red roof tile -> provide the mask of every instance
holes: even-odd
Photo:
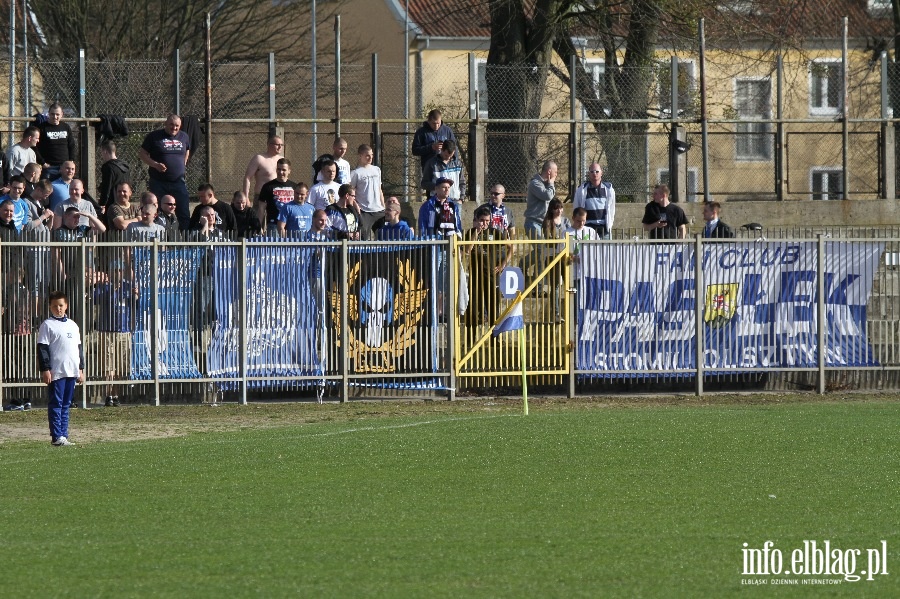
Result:
[[[706,12],[706,27],[708,39],[732,40],[737,32],[748,40],[780,40],[786,43],[798,39],[841,39],[841,18],[847,15],[850,38],[889,37],[893,34],[890,14],[870,15],[867,9],[867,0],[744,0],[752,7],[749,14],[734,13],[713,8]],[[409,0],[410,20],[421,29],[422,35],[432,37],[490,37],[490,17],[486,0]],[[719,0],[719,5],[728,5],[730,0]],[[667,29],[660,33],[665,35]]]

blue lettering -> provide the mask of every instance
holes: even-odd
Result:
[[[649,282],[637,282],[632,291],[627,311],[629,315],[634,315],[642,313],[656,313],[655,302],[655,290],[653,284]]]
[[[768,247],[763,250],[760,262],[763,266],[768,266],[774,264],[780,257],[783,249],[780,245],[774,248],[774,252],[770,254],[771,248]]]
[[[860,276],[856,274],[848,274],[834,289],[828,298],[826,303],[831,304],[847,305],[849,302],[847,296],[847,290]],[[825,273],[825,281],[826,289],[831,289],[834,277],[833,273]]]
[[[815,289],[816,276],[816,272],[812,271],[793,271],[782,273],[780,294],[778,300],[781,303],[785,303],[808,302],[812,301],[813,295],[802,293],[802,290],[798,290],[799,285],[810,285],[809,289]]]
[[[720,256],[719,261],[719,266],[724,269],[728,269],[733,268],[736,264],[738,260],[739,256],[739,251],[736,249],[728,249]]]
[[[695,309],[695,301],[692,293],[686,296],[684,292],[691,292],[695,290],[695,279],[684,279],[673,282],[670,287],[668,298],[664,312],[683,311],[691,311]]]
[[[745,274],[741,302],[742,305],[757,305],[765,296],[765,292],[761,290],[762,284],[762,275],[757,273]]]
[[[586,308],[591,309],[623,313],[625,292],[623,284],[620,281],[605,279],[594,279],[592,284],[586,284]]]
[[[785,265],[796,263],[800,258],[801,247],[798,245],[790,245],[785,248],[782,260],[782,264]]]
[[[760,324],[766,324],[773,323],[775,319],[775,304],[760,304],[755,311],[753,322]]]
[[[750,249],[743,249],[742,254],[741,267],[747,267],[754,266],[755,262],[749,258],[750,256]]]
[[[657,252],[656,257],[656,263],[657,269],[664,267],[668,259],[668,252]]]

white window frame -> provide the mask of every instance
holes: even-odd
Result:
[[[475,64],[476,77],[477,83],[476,87],[478,94],[479,118],[488,118],[488,91],[486,77],[487,60],[482,58],[475,58]]]
[[[604,79],[605,71],[605,61],[602,59],[593,58],[583,60],[584,70],[588,71],[599,92],[599,96],[601,100],[606,106],[603,110],[607,116],[611,116],[611,111],[605,101],[605,83]],[[584,109],[582,106],[582,114],[584,119],[588,118]]]
[[[683,68],[686,72],[690,87],[686,91],[679,86],[679,101],[678,108],[679,116],[686,114],[686,108],[693,107],[693,103],[689,101],[695,95],[697,83],[696,76],[696,65],[694,59],[689,59],[683,60],[679,59],[678,64],[679,74]],[[671,106],[669,102],[663,102],[664,94],[668,95],[671,90],[671,72],[665,82],[657,80],[659,104],[657,107],[661,118],[671,118]],[[663,65],[667,68],[671,66],[671,61]]]
[[[843,92],[841,88],[842,78],[842,66],[841,59],[837,58],[825,58],[812,60],[808,70],[809,90],[809,114],[812,116],[835,116],[840,115],[842,109],[841,105],[843,101]],[[822,78],[817,74],[814,65],[827,65],[829,69],[836,66],[837,68],[837,79],[835,83],[837,87],[837,106],[820,106],[814,105],[815,89],[818,84],[819,91],[827,103],[829,77]]]
[[[698,201],[698,190],[699,172],[696,167],[687,167],[687,194],[686,201],[692,203]],[[664,184],[670,187],[669,168],[658,168],[656,174],[656,181],[660,184]]]
[[[842,168],[839,166],[817,166],[810,169],[810,199],[819,201],[840,200],[844,196],[840,187],[843,181],[842,174]],[[825,189],[821,191],[815,191],[815,181],[817,176],[819,177],[826,176],[824,180],[827,184],[828,178],[832,175],[837,175],[838,181],[838,189],[833,192],[829,189]],[[835,198],[827,197],[830,195],[835,195]],[[818,195],[823,197],[815,197]]]
[[[773,140],[771,134],[771,123],[748,123],[743,125],[739,123],[735,126],[736,135],[735,140],[735,160],[743,162],[768,162],[773,160]],[[742,83],[756,83],[765,82],[768,86],[768,94],[765,111],[761,114],[755,115],[746,115],[747,118],[755,118],[768,119],[772,118],[772,90],[771,77],[763,76],[759,77],[738,77],[733,80],[733,96],[735,100],[735,111],[738,111],[739,88]],[[741,151],[740,142],[741,136],[755,135],[763,136],[764,142],[763,151],[755,153]],[[755,127],[759,131],[753,131]],[[737,118],[741,118],[740,113]]]
[[[870,16],[878,18],[891,16],[892,11],[892,4],[891,0],[867,0],[867,11]]]
[[[728,12],[743,15],[749,15],[753,12],[754,4],[753,0],[723,0],[717,4],[717,7],[720,12]]]

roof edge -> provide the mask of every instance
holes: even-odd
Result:
[[[409,20],[409,32],[414,37],[419,37],[423,32],[422,28],[409,16],[408,9],[408,0],[385,0],[388,8],[398,22],[400,23],[401,27],[405,28],[407,23],[407,17]]]

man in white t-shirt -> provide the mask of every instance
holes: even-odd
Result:
[[[349,183],[351,168],[349,163],[344,157],[348,149],[348,143],[343,137],[336,137],[333,144],[331,157],[337,167],[337,171],[334,179],[338,184]],[[316,183],[324,181],[323,174],[321,169],[316,177]]]
[[[385,208],[380,168],[372,164],[374,157],[373,149],[367,144],[361,144],[358,149],[358,166],[350,173],[350,184],[354,186],[356,193],[356,202],[360,211],[361,227],[363,239],[367,240],[372,238],[372,227],[374,223],[385,216]]]
[[[20,142],[10,147],[7,153],[9,176],[19,175],[23,174],[25,168],[28,164],[37,162],[36,154],[33,148],[37,145],[40,139],[40,132],[37,127],[32,126],[25,128]]]
[[[338,199],[338,190],[341,185],[334,180],[337,172],[337,166],[333,163],[329,163],[322,167],[320,173],[322,180],[314,185],[310,190],[308,202],[313,206],[315,210],[323,210],[328,206],[335,203]]]

